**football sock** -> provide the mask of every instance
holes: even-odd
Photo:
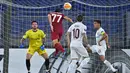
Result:
[[[54,54],[55,57],[58,53],[59,51],[57,48]]]
[[[90,59],[89,57],[87,58],[86,58],[83,60],[78,68],[78,70],[82,71],[81,70],[84,65],[86,66]]]
[[[30,71],[30,60],[28,59],[26,59],[26,66],[28,71]]]
[[[56,43],[55,46],[56,49],[62,51],[60,52],[64,52],[65,51],[61,44],[60,43]]]
[[[112,70],[114,72],[117,70],[114,68],[113,67],[109,61],[105,60],[104,63],[105,65],[106,63],[106,66]]]
[[[83,60],[83,57],[81,56],[78,62],[79,66]]]
[[[45,65],[47,70],[49,69],[49,59],[46,59],[45,61]]]
[[[66,73],[76,73],[72,71],[75,71],[76,67],[77,60],[72,60],[71,64],[69,65],[68,72]]]

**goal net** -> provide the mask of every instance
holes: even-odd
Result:
[[[109,36],[109,40],[111,47],[106,53],[106,58],[112,62],[112,63],[117,62],[121,62],[120,64],[122,64],[123,63],[128,64],[127,68],[128,66],[130,69],[130,65],[129,56],[123,52],[122,53],[122,49],[126,49],[130,48],[130,30],[129,32],[130,24],[129,17],[130,19],[130,4],[121,4],[115,5],[111,1],[109,4],[105,5],[106,4],[102,2],[104,1],[100,1],[96,3],[96,0],[92,1],[78,0],[65,0],[58,0],[50,1],[52,0],[44,1],[40,2],[40,0],[31,0],[29,3],[27,0],[24,2],[16,0],[17,1],[13,0],[1,0],[0,3],[0,36],[0,47],[3,48],[4,48],[4,73],[8,73],[9,52],[9,48],[19,48],[20,42],[20,40],[26,31],[31,28],[31,21],[35,20],[38,22],[39,26],[39,28],[43,30],[46,34],[47,35],[46,40],[46,44],[45,42],[46,48],[52,48],[52,42],[50,38],[50,28],[47,16],[49,12],[55,11],[56,8],[63,8],[63,4],[68,1],[69,2],[72,4],[72,9],[70,10],[63,10],[63,13],[71,18],[76,22],[76,16],[80,14],[84,15],[84,19],[85,18],[83,22],[87,27],[87,34],[89,43],[93,45],[96,44],[95,41],[95,31],[93,25],[93,21],[94,19],[98,19],[102,21],[102,26],[105,30],[106,32]],[[106,73],[110,73],[105,70],[107,69],[98,59],[98,58],[97,54],[90,54],[91,57],[92,55],[92,62],[90,63],[91,65],[88,71],[90,71],[87,73],[101,73],[106,71]],[[64,35],[71,24],[70,22],[64,21],[63,23],[64,31]],[[62,38],[61,42],[64,47],[66,47],[67,46],[65,41],[65,34]],[[26,49],[28,46],[28,41],[27,40],[24,44]],[[95,2],[95,6],[94,3]]]

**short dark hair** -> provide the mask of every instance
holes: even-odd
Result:
[[[57,12],[62,12],[62,9],[60,8],[58,8],[54,11]]]
[[[78,15],[77,17],[77,21],[82,22],[83,20],[83,15]]]
[[[31,24],[35,22],[38,23],[37,21],[32,21]]]
[[[100,24],[101,26],[101,20],[94,20],[94,22],[96,22]]]

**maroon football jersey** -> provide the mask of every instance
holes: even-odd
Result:
[[[64,14],[57,12],[53,12],[51,13],[50,13],[52,20],[52,25],[54,29],[53,28],[54,32],[63,32],[62,22],[64,18]]]

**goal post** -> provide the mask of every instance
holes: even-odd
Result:
[[[4,16],[3,19],[4,17],[3,22],[4,20],[4,24],[3,27],[4,25],[3,32],[3,38],[2,36],[3,42],[4,54],[4,58],[3,69],[3,73],[8,73],[8,69],[9,65],[8,67],[9,63],[9,50],[10,46],[9,48],[10,44],[10,34],[11,28],[10,30],[11,26],[11,23],[10,25],[11,21],[11,17],[12,7],[11,6],[7,6],[7,8],[3,16]],[[9,1],[11,2],[12,0]]]

